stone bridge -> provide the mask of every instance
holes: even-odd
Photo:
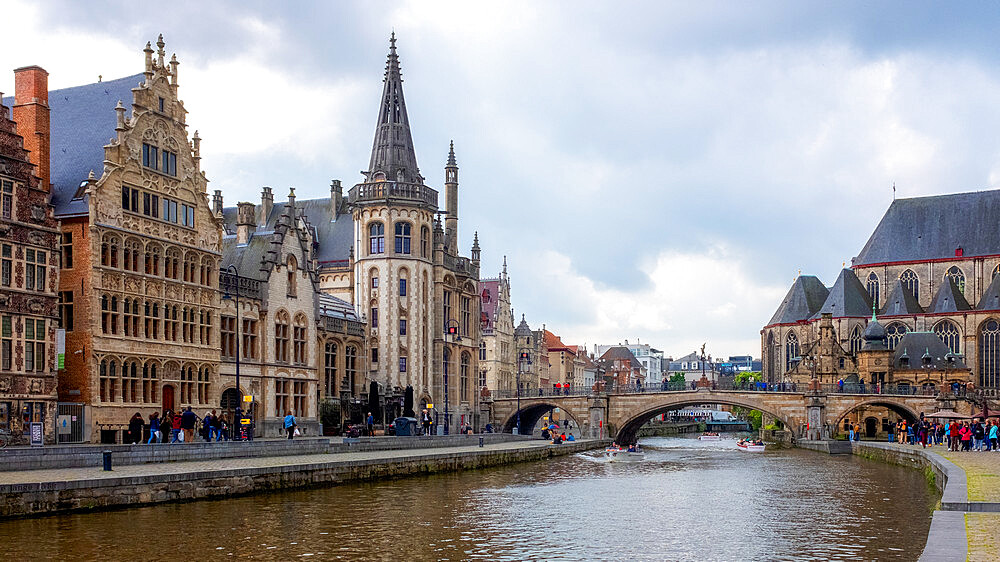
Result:
[[[929,413],[942,409],[954,409],[959,401],[951,394],[928,396],[846,393],[718,390],[701,388],[695,390],[624,393],[594,393],[587,395],[520,397],[520,417],[517,412],[517,398],[496,398],[490,406],[493,424],[503,426],[505,432],[511,432],[520,420],[519,433],[529,432],[546,413],[556,408],[573,420],[582,435],[590,437],[614,437],[620,442],[631,442],[642,425],[655,416],[686,407],[705,404],[723,404],[761,411],[765,416],[780,420],[790,431],[791,439],[823,439],[832,437],[844,417],[856,409],[864,407],[886,407],[908,420],[915,421],[921,413]]]

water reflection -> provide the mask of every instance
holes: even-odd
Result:
[[[607,464],[597,452],[490,470],[194,503],[166,505],[111,512],[60,516],[0,523],[8,559],[61,558],[79,559],[179,557],[186,559],[252,558],[265,560],[310,557],[325,559],[450,560],[485,558],[496,560],[550,559],[716,560],[915,559],[922,549],[936,497],[920,472],[847,457],[836,457],[796,450],[751,454],[735,450],[734,441],[709,442],[672,438],[645,439],[646,461],[635,464]]]

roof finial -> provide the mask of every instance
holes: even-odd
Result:
[[[164,48],[165,44],[163,40],[163,35],[159,33],[158,39],[156,44],[158,48],[157,50],[158,62],[158,67],[162,69],[164,66],[164,61],[165,53]]]
[[[873,299],[872,312],[872,322],[873,322],[877,321],[876,316],[876,304]]]
[[[503,274],[506,275],[507,273],[507,259],[505,254],[503,257]]]
[[[449,146],[449,153],[447,162],[447,166],[452,167],[457,166],[454,150],[454,144],[452,139]]]

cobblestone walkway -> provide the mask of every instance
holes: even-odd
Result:
[[[966,513],[966,528],[968,544],[968,562],[995,561],[1000,561],[1000,514],[990,513]]]
[[[992,502],[1000,502],[1000,452],[946,452],[943,447],[934,447],[933,452],[940,454],[964,470],[967,477],[969,501]]]
[[[338,462],[386,460],[479,451],[516,450],[547,446],[550,442],[539,440],[491,444],[483,447],[473,446],[448,447],[305,455],[218,459],[206,461],[176,462],[119,466],[109,472],[103,471],[101,467],[71,468],[0,472],[0,484],[24,484],[135,477],[151,475],[179,474],[247,468],[260,468]]]

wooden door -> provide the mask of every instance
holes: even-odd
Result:
[[[174,387],[171,385],[164,385],[162,392],[162,401],[163,409],[166,410],[175,411],[174,404]]]

